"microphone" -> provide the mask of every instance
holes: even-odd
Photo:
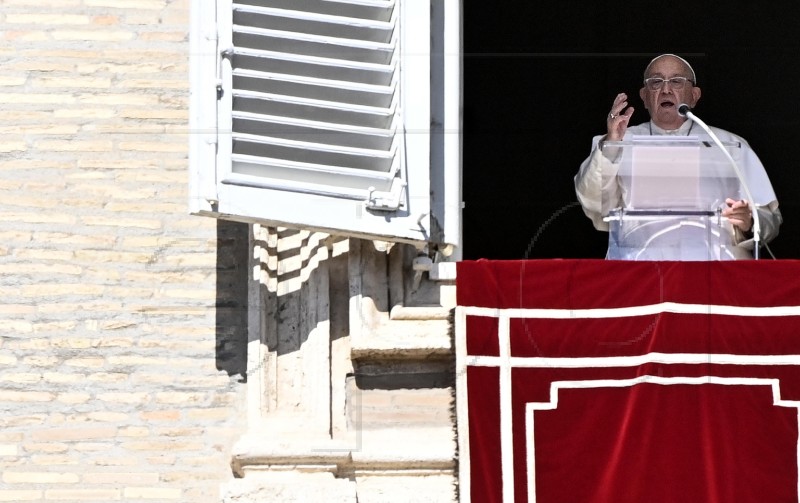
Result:
[[[753,226],[754,254],[755,259],[759,259],[760,231],[760,218],[755,203],[745,179],[740,169],[730,154],[713,131],[701,120],[697,116],[693,114],[690,107],[687,104],[683,103],[678,106],[678,112],[680,116],[688,118],[701,126],[723,153],[730,162],[745,193],[745,196],[752,208]]]

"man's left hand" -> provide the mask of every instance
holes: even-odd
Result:
[[[732,225],[736,226],[743,232],[748,232],[751,228],[753,224],[752,210],[748,201],[744,200],[734,200],[729,198],[725,201],[728,206],[722,210],[722,215],[729,219]]]

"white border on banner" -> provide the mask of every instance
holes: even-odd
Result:
[[[780,396],[780,383],[778,379],[751,378],[728,378],[715,376],[683,377],[665,377],[649,375],[643,375],[632,379],[610,380],[556,381],[552,382],[550,388],[550,402],[526,402],[526,459],[527,473],[528,503],[536,503],[535,469],[534,414],[536,410],[557,410],[559,391],[563,389],[579,389],[619,387],[632,387],[636,385],[645,383],[663,385],[699,385],[704,384],[727,385],[768,386],[772,387],[773,405],[783,407],[796,408],[798,413],[798,428],[800,428],[800,401],[783,400]],[[797,466],[800,467],[800,437],[796,449]],[[800,476],[798,482],[798,496],[800,499]]]

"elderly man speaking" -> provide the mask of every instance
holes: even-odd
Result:
[[[645,69],[643,84],[639,96],[650,116],[650,121],[636,125],[629,125],[634,110],[625,92],[617,95],[606,118],[607,134],[594,137],[590,155],[582,164],[574,180],[577,198],[597,230],[609,231],[609,213],[630,206],[631,176],[622,176],[620,148],[602,148],[609,143],[667,135],[692,139],[711,146],[712,136],[702,127],[686,117],[685,109],[678,111],[682,103],[693,109],[702,95],[694,70],[686,60],[674,54],[662,54],[651,60]],[[710,128],[720,142],[739,145],[739,169],[753,199],[749,201],[739,193],[726,195],[719,208],[719,225],[711,231],[687,225],[676,225],[674,221],[650,222],[636,231],[646,236],[637,238],[640,245],[612,252],[611,247],[606,258],[636,260],[714,260],[747,259],[753,257],[753,210],[757,211],[760,225],[759,239],[764,245],[777,235],[782,219],[774,191],[762,163],[744,139],[730,132],[717,128]]]

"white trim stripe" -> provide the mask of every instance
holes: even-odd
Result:
[[[784,355],[745,355],[723,354],[693,353],[654,353],[632,356],[600,357],[578,357],[568,358],[546,357],[512,357],[508,358],[507,364],[515,368],[597,368],[634,367],[650,363],[665,364],[706,364],[729,365],[758,365],[769,366],[800,365],[800,355],[796,354]],[[501,367],[507,360],[501,356],[474,356],[467,356],[465,362],[466,366],[487,367]]]
[[[665,313],[690,314],[703,314],[750,317],[771,317],[800,316],[800,306],[768,306],[764,307],[694,304],[664,302],[655,304],[613,308],[583,309],[533,309],[511,308],[506,309],[469,306],[458,306],[456,310],[462,310],[468,315],[498,318],[504,316],[509,318],[573,319],[596,319],[644,316]]]
[[[534,403],[534,409],[541,410],[551,410],[558,407],[558,394],[561,389],[617,388],[630,387],[640,384],[679,385],[693,385],[712,384],[721,385],[770,386],[773,398],[773,405],[787,407],[800,407],[800,401],[782,399],[780,393],[780,380],[775,378],[724,377],[707,375],[692,377],[686,376],[668,377],[649,375],[642,375],[634,378],[624,379],[579,380],[569,381],[553,381],[550,386],[550,401]]]
[[[458,310],[455,314],[456,368],[456,403],[459,458],[459,500],[464,503],[471,503],[471,471],[469,437],[469,409],[467,387],[467,368],[466,313]]]
[[[503,502],[514,502],[514,455],[512,391],[512,367],[510,363],[510,321],[508,317],[501,316],[498,320],[498,333],[500,345],[500,390],[500,431],[503,496]]]
[[[551,382],[549,402],[529,402],[525,404],[526,455],[528,498],[528,503],[536,503],[535,466],[535,431],[534,414],[536,410],[555,410],[558,405],[558,394],[561,389],[581,389],[611,387],[630,387],[640,384],[647,383],[663,385],[676,385],[680,384],[699,385],[704,384],[727,385],[770,386],[773,397],[773,405],[798,409],[798,428],[800,428],[800,401],[783,400],[780,396],[780,383],[778,379],[751,378],[728,378],[716,376],[686,377],[667,377],[644,375],[632,379],[610,380],[562,381]],[[800,437],[796,448],[798,463],[798,469],[800,472]],[[797,489],[798,499],[800,499],[800,476],[799,474]]]
[[[535,403],[528,402],[526,406],[525,421],[526,419],[526,438],[525,442],[526,448],[527,484],[528,503],[535,503],[536,499],[535,455],[534,426],[534,421]]]

